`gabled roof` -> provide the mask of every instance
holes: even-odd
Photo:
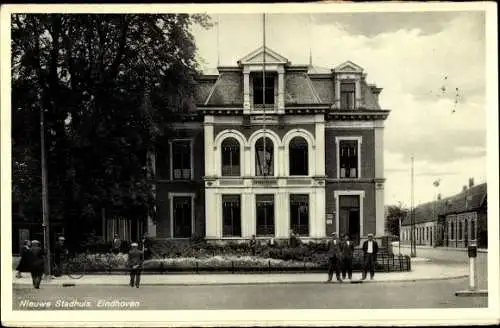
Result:
[[[363,68],[356,64],[351,61],[347,61],[337,66],[333,69],[334,72],[338,72],[355,73],[361,73],[363,72]]]
[[[468,189],[457,194],[440,200],[419,205],[414,209],[415,215],[415,223],[419,223],[435,221],[438,215],[440,216],[444,216],[478,210],[480,208],[485,204],[487,196],[487,184],[483,183],[469,188]],[[402,225],[409,225],[411,220],[409,215],[403,220]]]
[[[265,46],[265,52],[263,45],[261,47],[253,51],[237,61],[238,65],[251,65],[262,64],[264,61],[264,51],[265,53],[265,62],[268,64],[279,64],[288,65],[290,64],[289,60],[271,49]]]

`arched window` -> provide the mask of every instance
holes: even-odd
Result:
[[[289,148],[289,176],[295,176],[308,175],[308,143],[304,138],[300,137],[295,137],[290,141]]]
[[[240,165],[240,143],[234,138],[230,137],[223,140],[221,147],[222,165],[222,176],[240,176],[241,172]]]
[[[255,145],[256,176],[265,176],[274,175],[274,160],[273,143],[271,139],[262,137],[263,138],[258,139]]]

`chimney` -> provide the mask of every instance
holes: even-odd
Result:
[[[378,103],[379,99],[379,94],[381,93],[382,89],[382,88],[375,87],[377,86],[373,84],[370,84],[368,85],[372,93],[377,101]]]
[[[442,197],[441,193],[438,193],[437,198],[437,200],[441,200],[442,198]]]
[[[470,188],[474,186],[474,178],[469,178],[469,188]]]
[[[467,189],[467,187],[468,186],[464,185],[462,191],[463,192],[465,192]]]

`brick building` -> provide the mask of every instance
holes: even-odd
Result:
[[[175,136],[164,142],[156,153],[155,160],[156,174],[157,219],[155,225],[151,219],[148,224],[149,233],[157,238],[187,238],[198,236],[211,240],[249,239],[253,234],[260,238],[288,238],[291,228],[304,239],[317,239],[325,237],[332,232],[349,233],[357,242],[369,233],[384,235],[384,193],[383,136],[384,122],[390,111],[381,109],[378,100],[381,89],[366,82],[366,75],[361,67],[349,61],[323,73],[309,66],[292,65],[286,58],[267,48],[261,47],[239,60],[233,67],[218,67],[218,74],[200,76],[198,80],[196,106],[173,123]]]
[[[416,245],[440,246],[457,248],[466,247],[472,242],[476,243],[480,247],[487,247],[487,183],[474,185],[471,178],[468,187],[464,186],[462,192],[450,197],[419,205],[415,209],[415,235]],[[401,233],[402,243],[410,244],[411,238],[411,219],[409,215],[403,220]]]

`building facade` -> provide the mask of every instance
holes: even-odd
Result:
[[[234,240],[247,239],[254,235],[258,238],[288,238],[292,229],[303,239],[321,239],[333,232],[350,234],[353,239],[358,241],[371,232],[381,237],[384,233],[384,192],[383,137],[384,122],[390,111],[381,109],[378,100],[381,89],[366,82],[366,75],[361,67],[349,61],[327,71],[321,72],[309,66],[292,65],[286,58],[268,48],[261,47],[244,57],[231,67],[218,67],[218,74],[200,76],[198,83],[195,108],[173,124],[176,135],[161,145],[155,156],[157,211],[156,224],[151,220],[148,227],[149,233],[157,238],[189,238],[197,236],[212,240]]]
[[[428,203],[420,205],[415,208],[415,239],[416,245],[439,246],[461,248],[466,247],[472,243],[476,244],[480,247],[487,247],[487,183],[475,185],[471,179],[468,187],[464,186],[462,192],[447,198],[441,199]],[[411,219],[409,216],[402,222],[401,237],[402,243],[411,244]]]

